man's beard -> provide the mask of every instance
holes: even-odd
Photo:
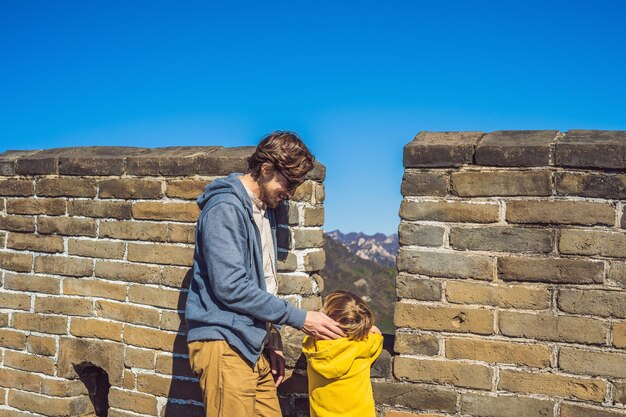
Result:
[[[273,209],[277,207],[280,202],[278,195],[278,193],[274,195],[272,195],[266,191],[264,187],[261,187],[260,192],[260,198],[262,202],[268,206],[268,207]]]

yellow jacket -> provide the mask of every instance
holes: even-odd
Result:
[[[375,407],[370,379],[370,367],[381,351],[383,339],[382,335],[371,332],[365,340],[357,341],[346,338],[331,340],[317,340],[308,336],[303,339],[303,352],[307,359],[308,390],[310,403],[310,411],[311,417],[375,417]]]

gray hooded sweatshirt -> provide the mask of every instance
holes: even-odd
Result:
[[[261,353],[266,333],[266,322],[277,324],[286,324],[299,329],[303,327],[306,312],[271,294],[266,291],[260,235],[253,218],[252,202],[239,178],[240,174],[233,174],[217,180],[206,186],[204,193],[198,197],[198,204],[201,210],[196,229],[193,273],[186,304],[185,314],[188,330],[187,341],[212,340],[223,340],[236,349],[252,364],[256,363]],[[268,210],[274,244],[276,249],[275,226],[273,211]]]

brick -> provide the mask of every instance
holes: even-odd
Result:
[[[560,417],[623,417],[624,413],[622,409],[609,409],[605,408],[601,409],[589,407],[581,404],[577,404],[563,403],[561,406],[561,412]]]
[[[607,278],[617,283],[620,287],[626,288],[626,262],[612,261],[608,263],[609,267],[607,273]]]
[[[467,164],[471,164],[473,160],[474,149],[479,140],[485,135],[481,132],[424,132],[419,133],[412,141],[404,147],[403,156],[403,164],[405,168],[424,167],[455,167]]]
[[[178,332],[186,332],[187,330],[186,323],[184,319],[184,313],[180,313],[176,311],[163,310],[161,316],[160,328],[166,330],[170,330]]]
[[[29,352],[40,355],[49,356],[54,356],[56,353],[56,338],[52,337],[43,336],[39,336],[31,334],[27,339],[26,346]]]
[[[422,278],[402,273],[400,273],[396,278],[396,293],[397,297],[402,298],[414,299],[428,301],[438,301],[442,299],[442,295],[441,282],[428,278]]]
[[[32,373],[10,368],[4,368],[0,368],[0,379],[4,388],[15,388],[20,390],[37,392],[40,390],[41,382],[43,378],[39,375],[32,374]],[[1,414],[4,417],[4,414]]]
[[[384,417],[441,417],[433,414],[421,414],[423,413],[418,414],[412,413],[393,411],[386,411],[384,415]]]
[[[32,268],[33,256],[29,254],[14,252],[9,252],[0,250],[0,269],[4,269],[12,271],[23,272],[30,272]]]
[[[57,373],[59,377],[70,379],[76,379],[78,375],[75,365],[84,363],[86,359],[94,366],[101,368],[107,372],[111,385],[118,386],[122,383],[123,369],[123,345],[119,343],[115,342],[85,339],[70,337],[61,337],[59,343],[58,368]]]
[[[294,229],[293,232],[295,249],[321,248],[324,244],[324,238],[322,229]]]
[[[185,266],[191,266],[193,262],[193,258],[194,248],[186,246],[178,246],[162,244],[141,244],[129,243],[127,257],[128,261]]]
[[[70,238],[68,241],[68,254],[87,257],[113,259],[121,259],[124,257],[125,249],[125,243],[108,241],[79,239]]]
[[[161,181],[140,179],[108,179],[98,182],[98,198],[137,199],[159,199],[163,197],[161,189]]]
[[[8,327],[9,325],[9,318],[10,318],[8,313],[0,313],[0,327]]]
[[[450,303],[489,305],[502,308],[529,309],[543,310],[550,307],[551,292],[546,288],[537,287],[494,285],[460,281],[448,281],[446,288],[446,298]]]
[[[12,407],[22,410],[39,413],[51,417],[69,417],[93,413],[93,406],[88,396],[82,396],[67,398],[55,398],[33,393],[11,390],[10,389],[8,399],[8,404]]]
[[[128,294],[129,301],[135,303],[173,309],[184,308],[183,294],[177,290],[158,288],[132,284],[129,289]]]
[[[4,287],[7,289],[19,291],[38,292],[52,294],[60,294],[60,279],[56,277],[51,277],[39,275],[12,274],[6,273],[4,281]]]
[[[399,233],[399,244],[403,246],[408,245],[426,246],[435,247],[442,246],[443,244],[444,228],[437,226],[416,224],[405,222],[401,222],[399,228],[398,235]]]
[[[626,292],[620,291],[610,291],[586,289],[587,290],[571,289],[560,289],[558,295],[558,305],[559,309],[565,312],[576,314],[584,314],[605,317],[609,317],[626,318]]]
[[[51,334],[67,334],[67,325],[68,321],[67,317],[51,316],[42,315],[37,313],[13,313],[12,322],[12,326],[19,330],[27,330]]]
[[[105,146],[101,147],[94,146],[92,147],[86,147],[74,148],[64,152],[58,157],[59,173],[69,175],[84,175],[107,176],[113,175],[118,176],[124,174],[124,160],[128,157],[136,155],[146,150],[142,148]]]
[[[394,361],[394,374],[397,379],[417,382],[423,382],[445,384],[453,385],[459,387],[490,390],[492,383],[492,370],[487,366],[443,360],[420,359],[401,357],[397,357]]]
[[[17,233],[11,232],[8,237],[7,244],[8,248],[19,250],[26,250],[50,253],[59,253],[64,251],[64,245],[63,238],[59,236],[51,236]]]
[[[152,284],[158,284],[160,280],[161,272],[159,267],[146,265],[133,264],[126,262],[120,262],[104,261],[96,260],[95,275],[98,277],[114,280]]]
[[[449,176],[448,172],[442,171],[420,171],[406,170],[401,185],[401,192],[403,196],[444,196],[447,194],[449,185]]]
[[[290,252],[279,251],[278,254],[277,264],[277,268],[279,272],[291,272],[297,270],[297,258],[294,253]],[[315,257],[317,258],[323,255],[316,254]],[[319,261],[319,259],[313,259],[313,261]],[[324,258],[324,264],[325,262],[325,256]],[[315,264],[310,266],[316,266]],[[323,267],[319,270],[323,269]]]
[[[0,347],[21,350],[25,348],[26,339],[26,335],[24,333],[9,329],[0,329]]]
[[[598,376],[622,378],[626,378],[626,353],[620,353],[596,351],[566,347],[565,346],[560,348],[558,361],[559,368],[569,373],[582,374],[592,376]]]
[[[522,281],[556,283],[589,284],[598,283],[602,283],[604,279],[604,264],[598,261],[571,259],[550,258],[512,257],[499,257],[497,261],[498,274],[499,278],[505,281]]]
[[[66,217],[38,217],[38,232],[42,234],[58,234],[68,236],[79,236],[96,237],[96,221],[93,219],[89,219]]]
[[[452,227],[450,231],[450,246],[458,250],[475,250],[484,251],[517,252],[548,253],[552,251],[554,244],[554,231],[550,229],[544,229],[503,227],[499,226],[495,227],[471,228]]]
[[[585,225],[605,225],[612,226],[615,222],[615,208],[613,204],[582,201],[542,200],[516,200],[507,202],[507,207],[506,218],[508,222],[526,224],[562,224]]]
[[[97,280],[80,278],[81,279],[67,278],[64,281],[64,295],[76,295],[105,298],[123,301],[126,299],[127,285],[107,282]]]
[[[138,413],[147,414],[155,416],[157,415],[157,400],[154,396],[127,391],[112,387],[109,393],[109,406]]]
[[[470,415],[479,417],[553,417],[554,401],[527,397],[504,395],[482,395],[474,393],[463,393],[461,396],[460,408],[463,415]]]
[[[13,179],[0,179],[0,196],[7,197],[24,197],[33,196],[33,183],[31,180]]]
[[[486,134],[478,144],[476,148],[474,157],[477,164],[491,166],[546,166],[551,164],[552,146],[556,140],[558,131],[554,130],[517,130],[513,131],[497,131]]]
[[[50,358],[6,350],[4,354],[4,365],[8,367],[24,370],[26,371],[42,373],[49,375],[54,375],[56,368],[54,361]]]
[[[607,331],[607,326],[603,321],[596,319],[580,317],[564,316],[556,316],[545,314],[524,313],[505,311],[499,312],[499,327],[502,334],[507,336],[516,337],[521,337],[539,340],[546,340],[575,343],[604,344],[606,339]]]
[[[167,241],[174,243],[195,243],[195,225],[189,224],[185,224],[171,223],[167,225]]]
[[[325,213],[323,207],[304,207],[304,219],[303,226],[307,227],[316,226],[323,226],[325,218]]]
[[[16,174],[15,165],[16,165],[16,161],[23,157],[27,157],[36,153],[40,151],[36,150],[32,150],[24,151],[11,150],[0,153],[0,175],[7,176],[12,176]]]
[[[161,282],[160,280],[161,285],[174,287],[177,288],[188,288],[190,284],[192,277],[193,273],[192,269],[188,268],[182,268],[165,266],[162,271]]]
[[[7,199],[7,214],[14,214],[39,215],[64,215],[66,212],[66,200],[62,199],[43,198],[34,199],[30,198]]]
[[[122,327],[122,323],[116,323],[94,319],[90,319],[72,318],[70,325],[70,333],[75,336],[80,337],[87,337],[112,340],[117,341],[121,341]]]
[[[167,224],[159,222],[129,221],[101,220],[99,230],[99,237],[104,238],[131,240],[154,241],[167,241],[168,229]]]
[[[35,188],[37,196],[52,197],[96,197],[96,183],[94,179],[74,178],[62,178],[44,178],[36,180]]]
[[[401,354],[435,356],[439,353],[439,343],[437,337],[430,335],[418,334],[412,333],[396,332],[394,343],[394,351],[399,354]]]
[[[499,218],[499,207],[498,203],[486,202],[444,201],[405,201],[401,202],[400,213],[401,220],[420,221],[456,222],[487,223],[497,222]]]
[[[293,195],[290,199],[290,201],[295,201],[312,202],[315,192],[315,181],[304,181],[301,185],[297,187]]]
[[[25,310],[30,310],[31,299],[30,295],[26,294],[15,293],[7,292],[0,292],[0,308],[4,309]]]
[[[405,407],[418,410],[433,410],[445,412],[455,412],[457,400],[457,395],[453,390],[440,387],[432,386],[400,383],[378,382],[373,382],[372,384],[374,399],[377,404],[381,404],[393,406]]]
[[[402,303],[396,303],[394,315],[394,324],[398,327],[406,327],[423,330],[445,331],[456,332],[469,332],[479,334],[493,334],[493,328],[494,316],[493,311],[484,309],[464,308],[458,308]]]
[[[91,300],[79,298],[73,298],[50,296],[43,297],[37,296],[35,300],[35,313],[54,314],[59,314],[83,316],[91,315],[92,311],[92,304]]]
[[[612,342],[615,347],[620,348],[626,348],[626,322],[614,322],[612,330]]]
[[[160,417],[175,416],[196,417],[204,417],[205,415],[204,408],[199,405],[195,405],[192,403],[177,403],[169,402],[162,408],[161,412]],[[116,417],[113,414],[108,417]],[[126,416],[116,416],[118,417],[126,417]],[[278,401],[281,401],[280,397]],[[134,416],[127,416],[132,417]]]
[[[609,231],[575,230],[569,230],[565,229],[561,231],[559,242],[559,252],[565,254],[574,254],[592,256],[619,257],[626,258],[626,233],[613,232]]]
[[[176,333],[171,333],[158,329],[151,329],[129,325],[126,325],[124,329],[124,341],[129,344],[135,346],[162,350],[170,352],[173,351],[175,342],[177,337]]]
[[[214,146],[200,147],[176,146],[175,147],[157,148],[148,149],[137,155],[127,158],[126,174],[145,176],[180,176],[195,175],[200,173],[206,175],[225,175],[231,172],[241,172],[245,171],[245,166],[242,171],[235,170],[224,172],[214,172],[231,166],[234,161],[223,161],[224,158],[228,159],[227,155],[222,154],[222,161],[210,156],[215,153],[224,148]],[[251,147],[249,156],[253,152]]]
[[[162,220],[181,221],[194,222],[198,219],[199,209],[196,203],[179,203],[147,202],[137,202],[133,204],[132,210],[133,218],[147,220]]]
[[[168,180],[166,183],[166,195],[171,198],[187,199],[192,200],[196,200],[199,195],[203,193],[206,186],[212,182],[210,179],[183,179],[181,180]]]
[[[155,352],[151,350],[139,349],[130,347],[126,347],[125,351],[124,364],[128,368],[141,368],[150,370],[154,369],[155,363]]]
[[[461,278],[469,278],[487,280],[491,280],[493,276],[493,262],[491,257],[484,255],[472,255],[461,253],[451,253],[431,252],[400,248],[397,259],[397,267],[399,271],[414,274],[420,274],[438,277]]]
[[[607,386],[606,382],[595,379],[573,377],[551,373],[535,373],[506,369],[500,370],[500,378],[498,384],[498,390],[528,394],[542,394],[550,396],[569,398],[598,402],[602,402],[606,394]]]
[[[79,200],[77,201],[70,201],[68,204],[68,214],[72,216],[78,216],[98,218],[130,219],[132,215],[130,202],[119,202],[97,201],[87,201]]]
[[[621,200],[626,198],[626,175],[606,173],[590,172],[557,172],[555,175],[555,187],[558,195],[573,196]]]
[[[307,275],[296,275],[278,274],[276,278],[277,278],[278,291],[279,294],[313,294],[312,278]]]
[[[325,199],[325,188],[323,184],[318,182],[317,181],[314,185],[314,198],[315,196],[313,203],[316,204],[322,204]]]
[[[137,387],[138,391],[164,397],[182,400],[191,400],[199,402],[203,401],[200,386],[196,381],[176,380],[158,375],[144,374],[138,374],[137,383]]]
[[[74,397],[82,395],[88,396],[87,388],[81,380],[59,380],[57,379],[41,378],[41,388],[40,393],[51,396],[60,397]]]
[[[304,267],[305,271],[318,271],[323,270],[326,262],[325,257],[325,251],[316,251],[314,252],[309,252],[304,255]],[[279,265],[279,271],[281,271],[280,264]]]
[[[75,257],[57,256],[39,256],[35,258],[34,271],[38,273],[44,273],[78,277],[83,276],[90,276],[93,272],[93,261],[89,259]]]
[[[614,382],[614,396],[615,400],[617,403],[626,404],[626,381],[620,381],[618,382]]]
[[[300,308],[301,308],[308,311],[317,311],[321,309],[323,305],[322,300],[320,296],[312,296],[310,297],[303,297],[300,302]]]
[[[97,300],[95,303],[96,316],[114,320],[129,323],[146,325],[147,326],[158,327],[160,321],[159,318],[159,311],[155,309],[135,306],[124,303],[113,302],[111,301]]]
[[[450,177],[451,193],[458,196],[469,197],[492,196],[550,196],[552,193],[551,176],[551,172],[546,170],[540,171],[477,171],[453,172]]]
[[[0,230],[4,230],[18,232],[35,233],[35,218],[33,217],[12,215],[0,215]]]
[[[276,223],[283,225],[299,225],[300,209],[296,204],[292,202],[285,202],[278,205],[275,211]]]
[[[514,364],[538,368],[550,367],[551,347],[540,344],[527,344],[504,341],[468,338],[450,338],[445,340],[445,357],[452,359],[465,359],[481,361],[491,363],[497,363]]]
[[[565,136],[556,143],[555,152],[555,165],[559,166],[619,169],[625,168],[626,154],[626,132],[620,131],[596,130],[569,130]]]
[[[195,377],[190,367],[189,361],[187,358],[173,357],[169,354],[158,354],[155,368],[156,372],[167,375],[172,375],[185,377],[190,378]]]

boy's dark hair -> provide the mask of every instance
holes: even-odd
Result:
[[[277,170],[287,177],[288,180],[296,181],[303,178],[313,167],[315,159],[307,147],[296,133],[287,131],[275,131],[264,137],[259,144],[254,152],[248,159],[248,171],[255,180],[259,178],[261,166],[265,163],[269,163]]]
[[[359,340],[365,339],[374,323],[373,315],[368,305],[361,298],[350,292],[345,290],[338,290],[330,293],[326,296],[322,312],[339,323],[339,327],[347,334],[350,339]]]

